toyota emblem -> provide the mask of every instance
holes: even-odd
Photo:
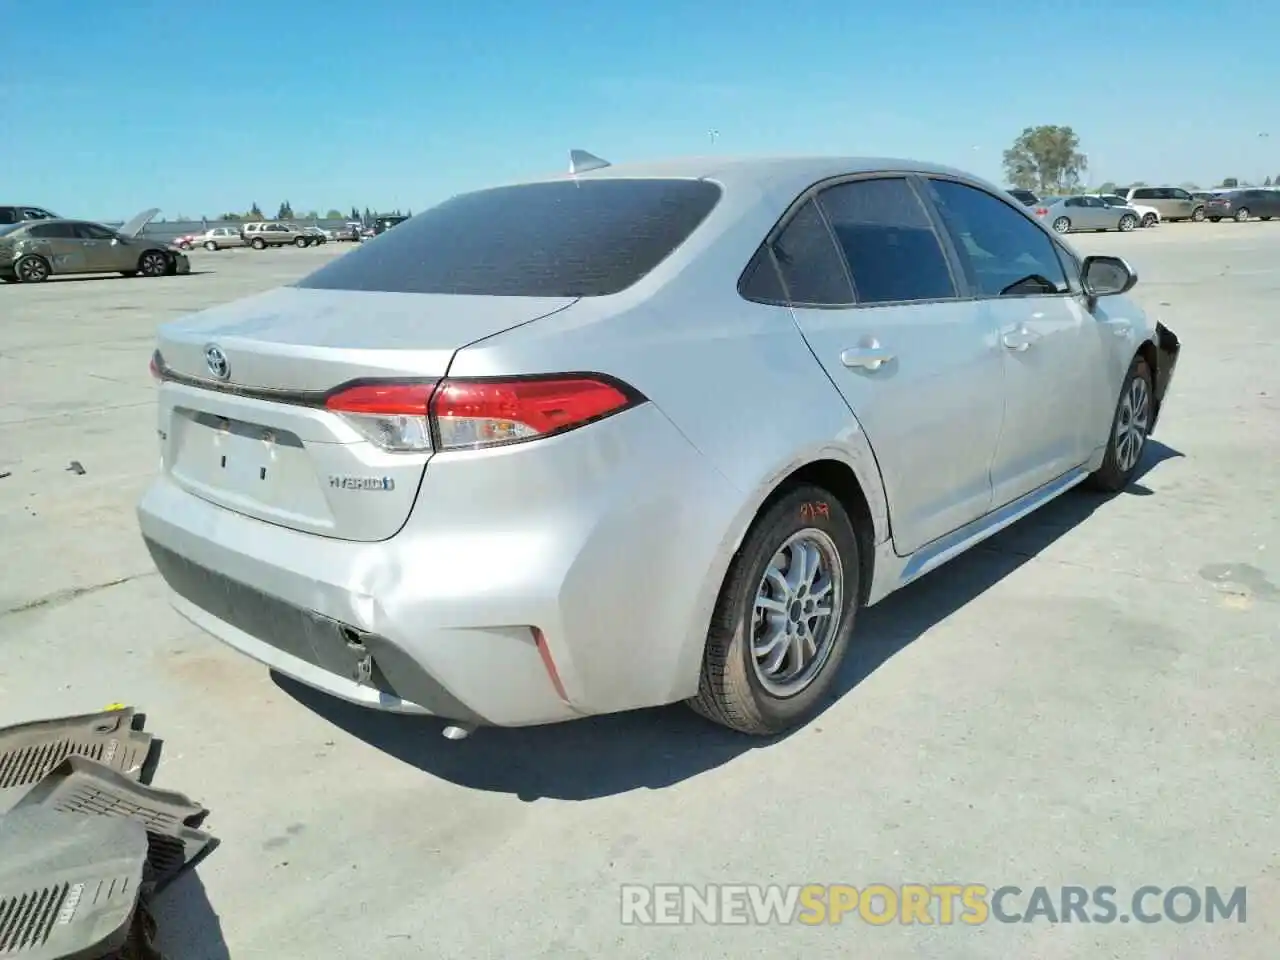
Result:
[[[219,380],[228,380],[230,373],[229,362],[223,350],[215,344],[209,344],[205,350],[205,358],[210,373]]]

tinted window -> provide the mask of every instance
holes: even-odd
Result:
[[[0,224],[12,224],[18,222],[17,210],[12,207],[0,207]]]
[[[739,288],[743,297],[752,300],[773,303],[785,302],[787,298],[772,254],[767,246],[761,246],[744,272]]]
[[[1131,191],[1131,199],[1139,200],[1150,199],[1158,199],[1158,191],[1151,188],[1139,188]]]
[[[898,177],[850,182],[823,191],[819,200],[848,264],[858,304],[946,299],[957,296],[948,261],[923,203],[907,180]]]
[[[83,239],[96,240],[108,240],[115,239],[115,233],[105,228],[95,224],[83,223],[76,225],[76,231],[78,236]]]
[[[798,211],[772,246],[789,299],[794,304],[828,305],[850,305],[853,301],[853,293],[844,264],[827,226],[814,201],[808,201]]]
[[[1191,195],[1185,190],[1178,188],[1170,188],[1168,191],[1170,198],[1184,200],[1192,199]]]
[[[308,288],[509,296],[582,297],[611,295],[634,285],[681,245],[712,211],[721,196],[720,187],[708,181],[672,179],[587,179],[502,187],[461,195],[402,223],[305,278],[297,286]]]
[[[979,189],[952,181],[930,180],[930,189],[975,289],[981,296],[1016,296],[1067,292],[1067,279],[1053,242],[1043,230],[1016,209]]]
[[[40,239],[75,239],[77,235],[73,224],[63,223],[41,223],[30,227],[29,236]]]

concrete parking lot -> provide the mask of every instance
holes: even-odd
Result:
[[[1132,234],[1073,237],[1081,251],[1121,253],[1142,273],[1134,295],[1182,337],[1183,357],[1138,486],[1112,499],[1073,493],[866,613],[836,701],[814,724],[774,744],[736,739],[677,707],[550,728],[482,731],[460,744],[441,739],[438,722],[373,715],[298,688],[204,636],[171,611],[134,526],[133,506],[157,463],[153,391],[146,367],[157,323],[288,281],[349,248],[192,253],[194,275],[153,280],[81,279],[0,288],[0,724],[131,703],[166,742],[156,783],[204,803],[223,846],[160,901],[162,942],[175,958],[644,957],[736,958],[975,957],[1273,958],[1280,938],[1280,644],[1280,319],[1280,223],[1170,224]],[[1140,885],[1248,888],[1247,922],[874,926],[852,918],[835,927],[621,926],[621,883],[871,883],[1115,886],[1123,897]]]

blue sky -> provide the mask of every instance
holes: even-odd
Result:
[[[359,207],[420,209],[461,190],[565,167],[569,147],[583,147],[615,161],[683,154],[832,153],[902,156],[945,162],[1000,180],[1000,154],[1024,126],[1055,122],[1075,127],[1092,162],[1093,180],[1210,181],[1280,175],[1280,59],[1267,42],[1242,55],[1231,51],[1235,38],[1280,36],[1280,5],[1238,0],[1080,0],[1076,3],[913,0],[853,3],[755,0],[627,3],[393,0],[212,0],[44,0],[40,3],[0,2],[6,53],[0,61],[0,182],[5,201],[44,205],[68,215],[117,220],[154,204],[169,218],[243,210],[256,200],[269,214],[285,198],[298,210]]]

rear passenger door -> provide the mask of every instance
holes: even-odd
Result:
[[[963,279],[954,275],[948,247],[909,177],[880,176],[846,181],[817,191],[799,207],[772,243],[796,322],[821,365],[852,409],[873,448],[885,486],[895,549],[903,556],[985,514],[991,503],[989,468],[999,435],[1003,410],[1002,362],[990,322],[966,296]]]
[[[53,273],[60,274],[85,272],[87,262],[82,243],[79,238],[74,223],[56,222],[38,223],[28,229],[28,237],[38,241],[33,251],[44,257],[50,264]]]
[[[1088,314],[1050,236],[1015,207],[976,186],[944,178],[928,178],[928,190],[950,234],[981,313],[981,322],[996,330],[1003,367],[1005,406],[1002,429],[991,465],[993,505],[998,508],[1053,481],[1087,461],[1094,448],[1092,405],[1105,364],[1093,318]]]

